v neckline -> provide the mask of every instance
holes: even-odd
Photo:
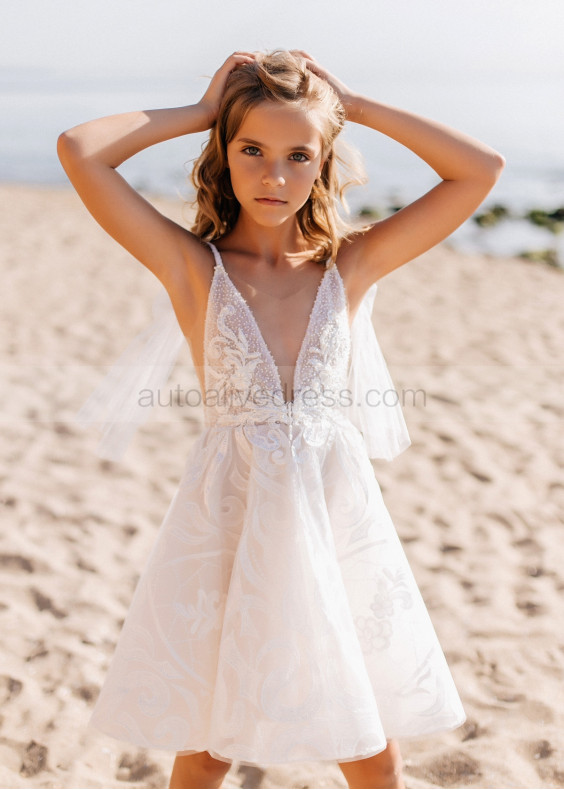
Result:
[[[265,339],[262,331],[259,326],[254,313],[251,307],[231,278],[224,265],[220,252],[212,242],[207,242],[213,251],[216,262],[220,265],[223,272],[232,289],[246,309],[256,330],[257,335],[259,339],[275,373],[280,392],[284,395],[282,382],[278,366]],[[312,323],[312,319],[318,303],[321,290],[326,278],[329,269],[327,266],[318,285],[313,303],[294,367],[292,386],[292,390],[295,398],[289,401],[283,400],[284,407],[287,407],[295,402],[297,376],[304,350],[310,331]]]

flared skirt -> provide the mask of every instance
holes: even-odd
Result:
[[[207,426],[190,451],[181,481],[162,523],[136,587],[106,677],[88,725],[130,744],[188,754],[205,750],[218,759],[252,765],[313,761],[350,761],[380,753],[390,738],[412,738],[458,727],[466,717],[445,657],[377,482],[360,433],[350,422],[321,437],[299,429],[289,435],[287,425]]]

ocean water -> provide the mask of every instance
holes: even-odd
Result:
[[[481,78],[452,85],[447,78],[424,82],[388,82],[378,97],[382,101],[441,121],[481,139],[503,153],[507,162],[503,175],[477,213],[498,202],[508,207],[513,217],[492,228],[482,229],[470,218],[448,240],[456,248],[493,254],[518,254],[524,251],[552,248],[564,266],[564,234],[556,235],[520,219],[531,207],[552,210],[564,205],[564,110],[561,100],[563,83],[558,75],[527,79],[498,75],[496,79]],[[92,118],[134,110],[181,106],[197,101],[207,83],[204,79],[178,80],[157,76],[122,79],[64,75],[42,70],[0,70],[0,181],[63,185],[69,182],[56,156],[56,143],[59,132]],[[440,181],[432,169],[400,144],[371,129],[348,123],[342,137],[361,151],[369,183],[347,193],[352,211],[371,205],[384,213],[389,205],[406,205]],[[207,136],[207,132],[180,137],[146,149],[122,164],[118,171],[137,189],[189,200],[193,194],[187,175]],[[358,86],[359,92],[371,95],[370,86]]]

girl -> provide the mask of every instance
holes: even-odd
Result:
[[[250,765],[313,760],[338,762],[350,787],[404,787],[398,741],[458,727],[466,718],[438,640],[375,479],[369,458],[393,458],[410,444],[400,408],[374,400],[374,385],[391,384],[369,319],[377,281],[447,237],[478,208],[499,177],[505,161],[494,149],[453,129],[353,92],[304,51],[232,54],[216,73],[200,102],[192,106],[128,113],[89,121],[60,134],[58,156],[78,194],[99,224],[157,276],[169,296],[175,326],[189,344],[204,396],[204,432],[191,451],[180,483],[138,584],[91,721],[98,729],[127,742],[176,752],[170,787],[219,787],[233,760]],[[336,208],[342,189],[336,173],[336,139],[346,120],[363,124],[408,146],[437,172],[441,181],[425,195],[388,218],[361,229],[345,224]],[[129,186],[115,169],[135,153],[162,140],[211,129],[209,140],[194,169],[197,211],[192,233],[163,216]]]

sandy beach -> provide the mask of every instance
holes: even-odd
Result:
[[[413,446],[391,463],[374,461],[374,470],[440,640],[469,719],[459,729],[423,739],[401,741],[407,787],[535,788],[564,786],[564,446],[562,440],[564,425],[564,271],[522,260],[455,253],[445,243],[382,279],[375,301],[374,324],[396,388],[400,391]],[[158,415],[141,428],[120,464],[102,460],[94,454],[98,435],[71,424],[74,416],[99,379],[104,365],[110,365],[149,319],[152,298],[162,287],[157,279],[98,226],[72,189],[0,184],[0,260],[4,296],[1,309],[2,351],[0,593],[0,786],[8,788],[167,787],[174,754],[135,747],[85,729],[140,574],[183,471],[185,456],[202,427],[200,407]],[[346,788],[338,764],[301,763],[252,769],[234,765],[222,785],[233,788]],[[148,196],[162,212],[183,224],[182,202]],[[186,346],[178,362],[188,370],[191,360]]]

